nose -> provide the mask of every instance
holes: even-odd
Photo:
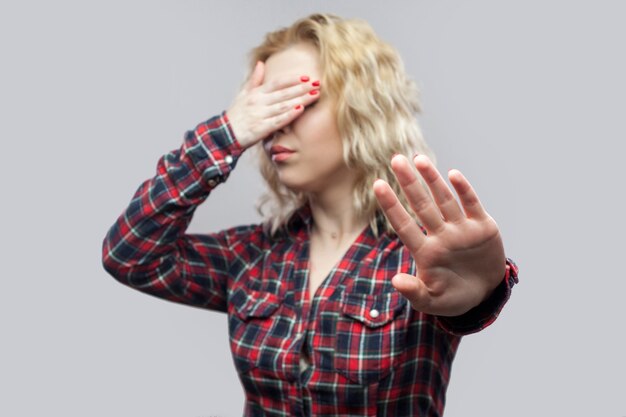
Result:
[[[291,130],[291,123],[287,125],[282,127],[282,128],[277,129],[272,136],[275,137],[281,136],[290,132]]]
[[[263,140],[264,148],[272,144],[269,142],[273,142],[280,137],[290,132],[291,130],[291,124],[290,124],[276,130],[271,134]]]

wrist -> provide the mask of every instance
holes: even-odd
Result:
[[[482,298],[480,303],[484,302],[490,298],[493,294],[496,289],[507,277],[507,263],[505,258],[501,265],[486,282],[487,284]]]
[[[249,140],[245,133],[239,130],[239,124],[236,120],[236,116],[234,123],[232,117],[230,117],[230,110],[226,110],[224,113],[224,119],[226,122],[233,137],[234,142],[238,143],[238,145],[243,149],[249,148]]]

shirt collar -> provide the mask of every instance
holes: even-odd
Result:
[[[298,239],[305,239],[308,234],[312,221],[312,214],[310,206],[308,202],[302,206],[294,211],[287,223],[286,227],[288,234]]]

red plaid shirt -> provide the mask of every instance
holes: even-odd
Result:
[[[395,235],[383,234],[376,239],[368,225],[323,282],[310,303],[308,288],[308,255],[311,214],[309,205],[300,209],[278,236],[270,238],[259,224],[235,227],[212,234],[185,234],[195,210],[218,184],[226,180],[244,149],[237,143],[224,112],[187,132],[182,147],[166,154],[159,159],[155,176],[140,185],[129,205],[109,230],[103,242],[103,267],[118,281],[139,291],[172,301],[227,313],[231,348],[235,365],[246,394],[245,416],[442,416],[451,364],[462,336],[483,329],[494,321],[510,295],[512,286],[517,282],[517,266],[508,258],[506,276],[489,299],[462,316],[452,318],[431,316],[414,310],[406,299],[391,286],[391,278],[399,272],[415,274],[415,264],[409,252]],[[304,354],[311,358],[310,365],[300,366]],[[382,226],[383,214],[379,213],[378,220]]]

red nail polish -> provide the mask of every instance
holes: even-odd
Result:
[[[317,87],[321,86],[320,85],[320,81],[318,80],[319,81],[314,81],[312,84],[312,86]]]
[[[310,78],[307,76],[301,76],[300,79],[302,82],[306,82],[309,81]]]
[[[295,110],[300,110],[302,107],[302,105],[297,105],[293,108],[295,108]]]
[[[313,90],[308,93],[311,95],[317,95],[319,91],[317,90]]]

